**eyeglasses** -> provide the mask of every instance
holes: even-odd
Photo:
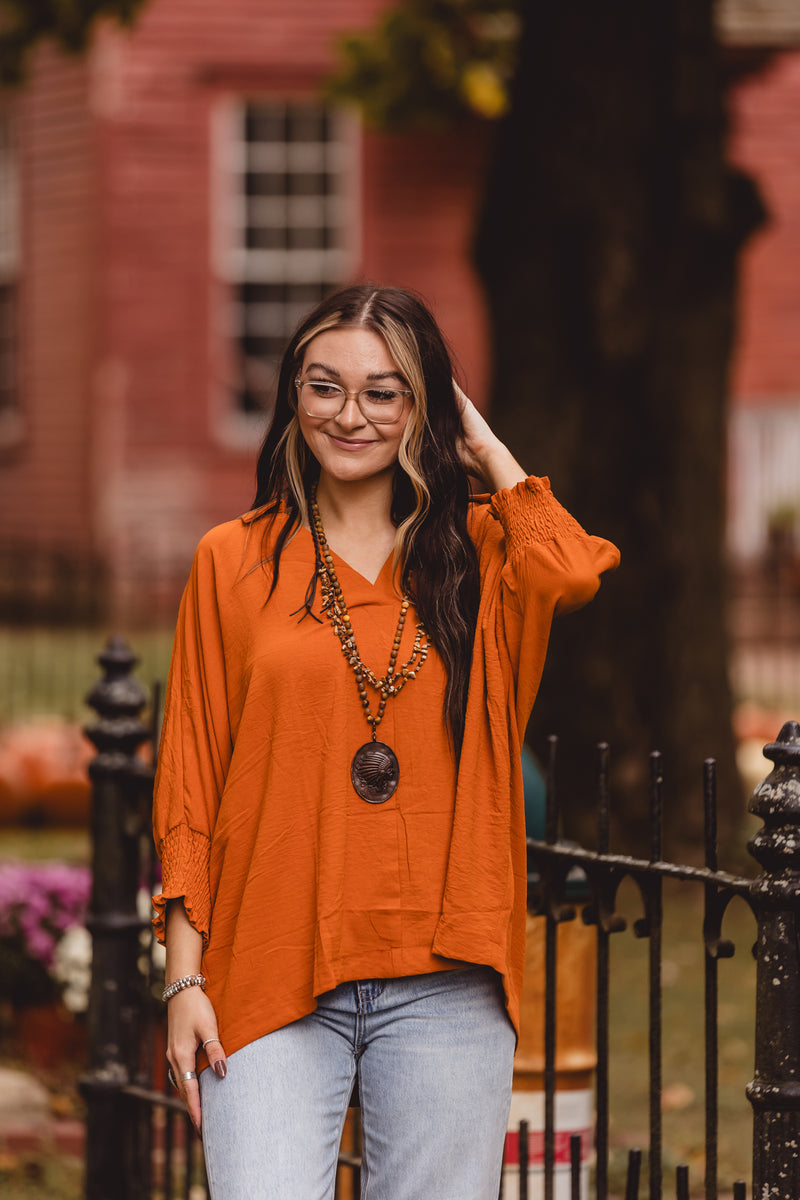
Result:
[[[413,395],[412,390],[373,385],[356,392],[349,391],[337,384],[321,380],[303,380],[298,376],[295,381],[303,409],[309,417],[325,419],[337,416],[345,406],[348,396],[354,395],[364,418],[372,424],[393,424],[399,420],[405,408],[405,397]]]

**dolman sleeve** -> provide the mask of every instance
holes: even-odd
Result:
[[[579,608],[590,601],[598,590],[601,574],[619,564],[619,551],[612,543],[600,537],[589,535],[552,495],[549,478],[530,477],[511,488],[502,490],[491,497],[490,509],[502,526],[505,545],[505,559],[499,579],[501,598],[499,613],[506,654],[514,672],[518,721],[523,729],[530,715],[541,674],[541,666],[553,617]]]
[[[183,896],[188,918],[207,944],[211,911],[209,883],[210,842],[231,756],[231,733],[228,712],[225,659],[214,557],[207,538],[198,547],[180,608],[167,687],[164,718],[154,793],[153,823],[156,848],[162,863],[162,892],[152,898],[156,914],[153,924],[157,939],[164,942],[167,900]]]

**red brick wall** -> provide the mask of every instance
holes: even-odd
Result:
[[[744,403],[783,398],[800,400],[800,50],[777,55],[763,73],[741,83],[731,98],[731,156],[757,179],[770,212],[769,224],[754,237],[744,253],[741,278],[739,332],[733,379],[734,395]]]
[[[84,552],[91,546],[91,432],[88,403],[94,335],[94,263],[92,237],[94,160],[92,131],[87,110],[87,67],[75,59],[66,59],[46,49],[36,56],[27,93],[14,101],[20,178],[22,256],[19,321],[21,336],[19,351],[20,383],[24,428],[20,444],[4,449],[0,462],[0,542],[34,539]]]

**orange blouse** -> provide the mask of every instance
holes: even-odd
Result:
[[[616,566],[619,554],[609,542],[588,535],[552,497],[547,479],[533,479],[470,504],[470,528],[479,556],[482,590],[460,764],[457,771],[442,715],[445,671],[433,649],[418,676],[388,702],[378,736],[393,748],[400,766],[399,787],[386,803],[369,805],[354,792],[349,771],[354,752],[371,737],[353,676],[327,619],[299,618],[315,560],[311,533],[301,528],[282,552],[278,586],[267,604],[269,568],[264,569],[260,511],[210,530],[198,547],[180,611],[168,686],[154,802],[154,835],[163,866],[162,894],[154,897],[156,934],[163,941],[166,901],[182,895],[190,921],[204,936],[203,970],[227,1054],[315,1009],[315,997],[347,980],[417,974],[471,963],[491,965],[503,976],[509,1015],[517,1027],[525,945],[526,861],[520,747],[542,672],[551,619],[592,599],[602,571]],[[400,608],[389,558],[374,586],[334,555],[361,657],[380,676],[386,670]],[[409,610],[397,663],[409,655],[416,627]],[[322,612],[318,588],[313,612]]]

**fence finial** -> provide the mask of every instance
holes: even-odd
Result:
[[[131,673],[138,660],[122,637],[111,637],[97,660],[105,672],[86,700],[99,713],[99,720],[85,730],[98,752],[89,767],[92,789],[92,892],[87,923],[93,938],[92,974],[89,1007],[89,1070],[80,1083],[87,1102],[87,1200],[105,1200],[120,1195],[119,1175],[126,1148],[121,1089],[132,1080],[139,1052],[138,1008],[133,992],[138,978],[139,938],[143,923],[137,912],[140,822],[138,816],[142,771],[136,752],[151,732],[140,718],[147,696]]]
[[[800,1024],[796,1018],[800,1007],[800,953],[797,942],[800,931],[800,724],[792,720],[784,725],[775,741],[764,748],[764,755],[775,764],[772,772],[756,787],[748,810],[763,819],[763,827],[750,841],[749,850],[764,869],[750,888],[758,919],[755,1075],[746,1092],[754,1109],[753,1196],[767,1195],[773,1200],[795,1200],[800,1194]]]

